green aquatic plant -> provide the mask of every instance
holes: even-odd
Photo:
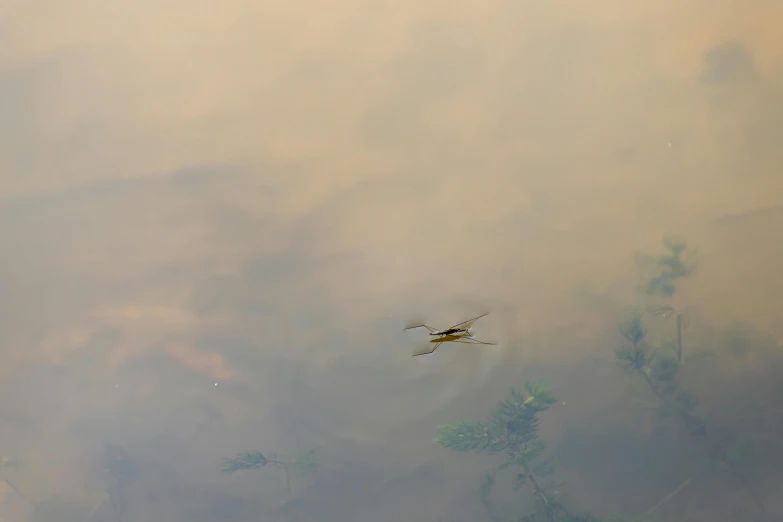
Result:
[[[682,311],[676,308],[671,301],[677,289],[677,285],[679,281],[692,275],[696,268],[695,257],[685,241],[669,237],[663,240],[663,245],[667,252],[654,258],[651,273],[646,279],[643,288],[644,293],[651,297],[660,297],[668,300],[668,304],[651,307],[650,312],[654,315],[662,316],[667,319],[673,316],[675,320],[676,336],[673,345],[675,355],[678,363],[683,364],[683,316]]]
[[[228,474],[240,471],[259,469],[269,465],[283,471],[285,478],[289,501],[294,500],[291,479],[308,475],[316,471],[320,467],[314,448],[290,457],[272,453],[266,455],[260,452],[242,452],[232,457],[223,460],[222,472]]]
[[[512,467],[516,468],[514,490],[526,489],[530,494],[532,501],[527,513],[521,516],[506,517],[490,502],[490,493],[496,479],[495,472],[487,474],[480,490],[481,501],[492,521],[497,522],[512,520],[519,522],[601,522],[591,514],[574,514],[567,509],[562,500],[562,485],[551,480],[554,470],[551,461],[542,457],[546,447],[539,434],[539,415],[549,410],[557,401],[544,382],[525,384],[525,393],[511,388],[508,398],[499,402],[494,411],[485,422],[474,421],[445,425],[438,428],[435,442],[445,448],[457,451],[502,455],[503,460],[496,470],[504,470]]]
[[[766,513],[765,506],[735,465],[736,460],[740,454],[733,450],[727,450],[724,445],[711,439],[708,435],[707,425],[703,419],[694,412],[698,402],[697,397],[691,392],[682,388],[678,380],[680,362],[676,358],[658,355],[654,349],[646,342],[647,330],[641,313],[633,310],[619,326],[619,331],[625,342],[616,350],[617,361],[627,372],[640,376],[649,390],[659,401],[659,414],[663,417],[678,419],[689,435],[699,435],[704,441],[703,446],[708,462],[719,463],[729,469],[758,507],[762,513]]]
[[[657,295],[665,297],[672,297],[677,290],[676,284],[679,279],[689,277],[695,269],[695,264],[692,257],[692,253],[687,249],[687,243],[683,240],[669,237],[662,240],[667,253],[658,256],[655,260],[656,273],[649,278],[646,283],[646,292],[651,295]]]

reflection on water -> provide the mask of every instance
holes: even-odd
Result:
[[[0,240],[0,415],[0,522],[395,521],[727,520],[782,519],[783,393],[783,272],[783,181],[780,8],[776,3],[628,3],[456,2],[337,3],[326,8],[313,2],[80,2],[76,11],[54,2],[6,2],[0,12]],[[427,332],[402,332],[412,317],[443,326],[486,311],[474,333],[498,346],[443,345],[432,356],[410,357]]]

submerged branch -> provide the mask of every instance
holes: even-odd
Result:
[[[641,519],[650,515],[663,505],[672,499],[684,489],[696,476],[692,476],[687,479],[680,484],[677,488],[668,494],[653,506],[643,513],[637,516]]]

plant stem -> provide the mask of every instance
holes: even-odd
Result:
[[[681,407],[681,406],[667,398],[659,392],[657,388],[648,374],[644,369],[639,369],[638,371],[642,376],[647,384],[650,390],[663,402],[669,406],[675,409],[678,413],[684,417],[686,415],[691,415]]]
[[[545,505],[549,505],[549,500],[544,493],[527,462],[521,459],[521,465],[532,484],[536,495],[543,501]],[[506,431],[506,447],[509,448],[513,446],[510,440],[510,434],[507,426]],[[546,510],[547,519],[551,522],[555,522],[552,514],[548,508]],[[531,397],[528,397],[524,404],[530,402]]]
[[[287,492],[289,497],[289,501],[293,499],[293,496],[291,484],[288,468],[288,462],[283,461],[275,459],[268,459],[267,462],[275,465],[282,469],[283,469],[285,475]]]
[[[720,460],[725,464],[735,477],[739,481],[746,491],[751,497],[764,516],[768,515],[765,507],[761,500],[750,486],[744,477],[739,471],[726,457],[724,448],[719,443],[715,448],[719,453]]]
[[[522,465],[524,470],[526,474],[530,479],[535,489],[536,494],[542,499],[544,503],[549,503],[547,498],[532,472],[529,467],[528,464],[523,462]]]
[[[34,502],[25,496],[13,482],[9,479],[3,478],[2,480],[14,491],[25,501],[29,503],[34,504]]]
[[[677,359],[678,363],[682,364],[682,317],[680,313],[677,313],[676,316],[677,340]]]
[[[288,470],[287,465],[283,464],[284,475],[285,473],[287,491],[288,491],[289,500],[293,500],[293,495],[291,485],[290,478]]]
[[[695,477],[690,477],[683,482],[674,490],[667,495],[653,506],[642,514],[638,515],[638,518],[644,518],[650,515],[660,507],[673,498],[689,484]]]
[[[545,505],[549,505],[549,500],[543,491],[535,477],[533,473],[530,469],[528,464],[523,461],[522,466],[526,474],[530,479],[535,491],[536,495],[543,501]],[[551,522],[555,522],[555,519],[552,513],[549,509],[546,509],[546,513],[547,519]]]
[[[702,430],[705,437],[707,436],[705,423],[699,418],[691,414],[674,402],[668,399],[660,393],[650,377],[644,369],[638,369],[651,391],[661,400],[665,403],[673,407],[678,411],[683,422],[688,426],[695,420],[700,424],[697,430]],[[743,486],[746,491],[751,497],[762,513],[766,515],[767,511],[764,505],[756,494],[736,467],[726,458],[724,448],[718,443],[714,448],[714,452],[718,457],[729,469],[735,477]],[[692,433],[696,431],[692,429]]]
[[[107,498],[107,494],[104,494],[101,498],[101,500],[97,502],[88,516],[85,520],[85,522],[90,522],[93,518],[99,509],[103,505]]]

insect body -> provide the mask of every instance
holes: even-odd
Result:
[[[405,330],[413,329],[423,327],[429,330],[429,335],[434,338],[428,342],[434,346],[414,352],[413,356],[423,355],[432,353],[442,344],[446,342],[454,342],[468,344],[474,344],[495,345],[496,343],[487,342],[478,340],[473,337],[472,326],[475,321],[489,314],[485,313],[477,317],[457,324],[443,330],[439,330],[428,325],[424,324],[413,325],[405,328]]]

